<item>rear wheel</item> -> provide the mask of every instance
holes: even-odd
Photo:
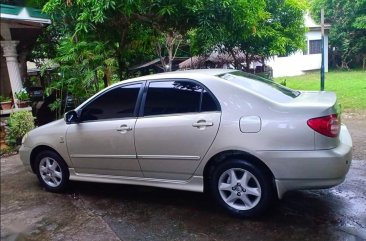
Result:
[[[256,166],[245,160],[234,159],[236,160],[229,160],[219,164],[213,171],[210,185],[211,191],[218,203],[233,215],[243,217],[250,217],[257,216],[264,212],[268,207],[272,200],[273,195],[272,180],[261,170]]]
[[[36,170],[37,175],[40,182],[45,189],[52,192],[59,192],[64,190],[68,183],[69,179],[69,173],[68,168],[66,164],[60,156],[56,153],[52,151],[47,150],[41,152],[37,155],[35,164]]]

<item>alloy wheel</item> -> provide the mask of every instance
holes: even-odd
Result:
[[[218,189],[221,197],[226,204],[235,209],[240,210],[248,210],[254,208],[259,202],[261,198],[261,187],[259,182],[257,178],[250,172],[244,169],[240,168],[231,168],[222,173],[219,179],[218,184]]]
[[[49,157],[45,157],[41,159],[39,166],[39,172],[42,179],[48,186],[53,187],[57,187],[61,184],[62,180],[62,170],[59,164],[55,159]]]

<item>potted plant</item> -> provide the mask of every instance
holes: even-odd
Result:
[[[11,98],[9,97],[4,96],[0,96],[1,108],[3,110],[11,109],[12,105]]]
[[[28,106],[29,105],[29,101],[30,97],[26,90],[22,89],[24,90],[18,91],[20,92],[15,93],[17,100],[17,104],[19,108],[23,108]]]

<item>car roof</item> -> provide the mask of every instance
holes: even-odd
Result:
[[[133,78],[127,80],[123,80],[124,83],[137,81],[146,80],[152,80],[158,78],[191,78],[195,76],[196,75],[203,75],[216,76],[227,73],[232,72],[238,70],[230,69],[193,69],[191,70],[181,70],[161,73],[149,75]]]
[[[219,75],[226,73],[232,72],[238,70],[232,69],[193,69],[189,70],[179,70],[174,72],[177,73],[196,73],[208,75],[214,76]]]

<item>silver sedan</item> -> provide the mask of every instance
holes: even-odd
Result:
[[[259,215],[268,208],[274,198],[281,198],[287,191],[299,189],[328,188],[343,182],[351,164],[352,141],[346,126],[341,124],[339,107],[334,92],[296,91],[259,77],[234,70],[215,69],[175,72],[141,77],[120,82],[97,93],[74,110],[65,114],[65,118],[34,129],[24,137],[20,152],[24,165],[37,175],[40,182],[48,190],[54,192],[64,190],[69,180],[140,185],[201,192],[206,191],[226,210],[237,216],[252,216]]]

